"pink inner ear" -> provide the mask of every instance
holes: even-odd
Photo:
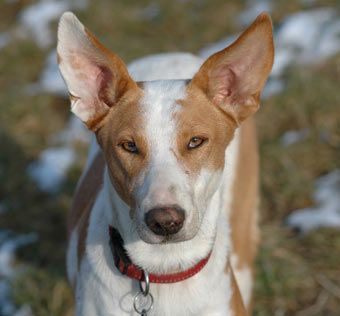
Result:
[[[83,54],[73,54],[75,53],[69,55],[68,63],[62,61],[61,66],[63,70],[63,74],[67,82],[70,94],[75,97],[72,102],[72,111],[85,122],[95,118],[96,116],[100,116],[107,111],[113,100],[114,96],[109,95],[109,90],[107,88],[112,79],[112,73],[108,67],[99,64],[94,60]]]
[[[70,63],[73,70],[75,74],[75,79],[79,81],[76,85],[77,85],[79,90],[80,88],[83,92],[87,91],[86,95],[90,94],[92,96],[98,95],[101,83],[101,69],[96,65],[90,61],[87,57],[80,55],[73,55],[70,59]]]
[[[108,89],[110,83],[113,84],[113,74],[109,68],[105,66],[97,66],[100,70],[100,72],[97,76],[97,82],[99,90],[99,99],[103,101],[106,105],[111,106],[114,101],[115,101],[116,95],[116,89]]]
[[[213,96],[213,102],[216,104],[220,104],[226,101],[232,96],[233,92],[236,88],[236,82],[237,80],[236,75],[229,65],[225,65],[216,68],[212,71],[210,81],[212,85],[211,89]]]

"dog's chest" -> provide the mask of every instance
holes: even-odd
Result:
[[[138,282],[120,274],[115,267],[112,254],[109,246],[105,216],[99,211],[92,214],[88,235],[86,256],[82,259],[77,287],[77,315],[104,315],[125,315],[136,316],[133,307],[134,296],[140,291]],[[214,248],[208,263],[198,274],[184,281],[168,284],[150,284],[150,291],[154,298],[154,307],[147,315],[161,316],[219,315],[224,316],[232,315],[230,308],[230,300],[232,292],[229,274],[224,273],[227,259],[227,247],[223,235],[228,234],[224,229],[221,234],[217,235]]]
[[[201,275],[182,282],[170,284],[151,284],[150,291],[154,299],[154,304],[153,308],[147,315],[153,316],[165,315],[189,316],[192,315],[232,315],[230,309],[229,304],[231,293],[229,276],[227,274],[221,275],[216,275],[209,273],[205,275]],[[78,311],[80,315],[138,315],[134,312],[133,303],[134,297],[139,291],[138,282],[119,275],[115,275],[108,267],[101,267],[101,276],[91,273],[92,267],[88,260],[85,259],[82,266],[82,280],[79,280],[78,291],[82,300],[78,306],[82,308]],[[207,267],[210,271],[212,267]]]

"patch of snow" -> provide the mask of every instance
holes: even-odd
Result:
[[[65,83],[59,71],[57,60],[56,49],[49,53],[46,59],[44,68],[38,82],[33,83],[29,84],[26,88],[26,92],[30,95],[36,95],[42,93],[50,93],[56,95],[67,97],[68,95],[67,88]]]
[[[304,129],[300,130],[291,130],[287,131],[282,135],[280,140],[282,145],[285,147],[287,147],[291,145],[302,141],[307,138],[307,137],[309,134],[309,129]]]
[[[14,315],[12,316],[33,316],[33,313],[31,307],[29,305],[25,305],[21,307],[20,308],[20,309],[16,311]]]
[[[21,24],[25,29],[29,30],[37,44],[41,47],[46,47],[52,44],[53,38],[51,31],[49,26],[52,21],[57,19],[61,14],[69,9],[69,4],[65,1],[60,1],[48,0],[46,1],[41,1],[37,3],[33,4],[22,11],[19,18]]]
[[[13,236],[13,234],[8,231],[0,231],[0,315],[5,316],[31,316],[32,314],[30,307],[26,305],[17,310],[11,299],[11,281],[16,275],[16,270],[14,266],[15,260],[15,251],[19,248],[26,245],[36,241],[37,239],[37,235],[33,233],[29,234]]]
[[[11,40],[11,37],[9,33],[5,32],[0,34],[0,49],[2,49],[8,45]]]
[[[340,51],[340,22],[337,14],[335,10],[331,8],[320,8],[318,9],[310,10],[296,13],[289,16],[285,19],[279,28],[276,35],[276,57],[273,72],[274,75],[280,75],[287,66],[294,63],[300,63],[302,64],[318,62]]]
[[[30,234],[21,235],[11,238],[7,239],[1,243],[0,248],[0,276],[4,276],[9,278],[13,276],[14,271],[13,265],[15,256],[15,252],[18,248],[34,242],[37,240],[37,236],[34,232]]]
[[[239,17],[239,22],[240,20],[241,25],[248,25],[252,23],[253,21],[260,13],[265,11],[270,12],[272,11],[272,3],[268,0],[248,0],[246,5],[247,9],[242,12]]]
[[[262,95],[262,99],[265,99],[277,94],[283,91],[285,87],[283,80],[275,78],[270,78],[266,84],[263,91]]]
[[[297,63],[302,64],[315,63],[325,59],[335,54],[340,51],[340,21],[336,11],[332,8],[320,8],[296,13],[295,13],[284,19],[275,34],[275,58],[273,67],[270,78],[263,93],[263,99],[278,93],[284,89],[284,82],[280,78],[286,68]],[[243,12],[239,18],[241,22],[248,25],[252,22],[260,11],[272,11],[272,3],[266,0],[261,1],[249,1],[249,9]],[[238,36],[234,35],[209,45],[199,51],[199,56],[206,58],[230,45]]]
[[[289,49],[280,48],[279,45],[276,45],[275,52],[275,57],[273,67],[271,73],[271,77],[276,77],[281,76],[285,69],[294,62],[295,55],[294,51],[293,51]]]
[[[327,26],[327,28],[324,32],[323,36],[320,38],[320,42],[318,46],[318,53],[322,58],[326,58],[335,54],[340,51],[340,20],[338,16],[334,22]]]
[[[38,160],[34,162],[29,166],[27,171],[30,176],[35,182],[39,188],[41,190],[45,192],[54,193],[58,191],[66,176],[66,174],[70,167],[74,162],[76,158],[75,150],[69,146],[64,146],[62,147],[52,147],[42,151]]]
[[[298,228],[301,232],[305,233],[321,227],[331,227],[340,228],[340,169],[338,169],[320,178],[316,181],[314,199],[317,205],[314,207],[307,208],[294,211],[287,219],[286,224],[293,228]]]
[[[11,300],[11,288],[8,280],[4,280],[0,279],[0,315],[7,316],[12,316],[15,312],[15,307]]]
[[[56,20],[60,17],[63,12],[73,9],[84,9],[86,6],[88,1],[82,0],[75,1],[69,0],[40,0],[40,1],[31,5],[26,8],[20,13],[19,20],[22,29],[27,30],[32,36],[37,44],[38,45],[43,48],[47,47],[53,43],[53,39],[54,37],[51,32],[50,25],[51,22]]]
[[[78,118],[72,115],[69,120],[65,129],[58,133],[50,137],[50,141],[55,145],[42,151],[37,161],[30,164],[27,170],[29,175],[37,185],[40,190],[52,194],[58,192],[67,175],[69,168],[73,165],[77,158],[77,154],[73,146],[76,143],[83,143],[88,144],[91,140],[92,134]]]
[[[310,10],[312,11],[299,12],[291,15],[286,18],[280,28],[277,35],[277,42],[281,45],[286,46],[290,46],[294,47],[298,50],[309,51],[314,48],[316,39],[320,36],[326,23],[329,23],[334,16],[333,10],[329,8],[324,9]]]
[[[39,81],[39,87],[40,87],[38,92],[45,92],[64,96],[68,96],[66,85],[59,71],[57,60],[56,50],[55,48],[48,56],[45,63],[45,66]]]
[[[76,116],[72,115],[69,120],[65,129],[50,138],[53,143],[58,143],[71,145],[74,143],[80,142],[84,143],[88,143],[90,142],[92,133],[88,130],[84,123],[78,118]]]
[[[58,192],[67,175],[68,170],[76,160],[77,154],[73,146],[76,143],[83,143],[88,144],[91,140],[92,134],[86,127],[77,117],[72,115],[69,120],[65,129],[58,133],[50,137],[50,141],[55,145],[48,148],[41,152],[38,160],[29,165],[27,170],[29,175],[37,185],[40,190],[52,194]]]
[[[141,10],[140,15],[141,19],[146,20],[153,20],[159,16],[160,12],[160,5],[156,2],[151,2],[151,3]]]

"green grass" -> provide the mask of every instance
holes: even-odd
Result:
[[[261,228],[263,239],[257,262],[255,293],[255,315],[326,315],[335,316],[339,314],[340,300],[333,291],[340,286],[340,279],[338,255],[340,251],[340,233],[327,228],[302,237],[295,235],[282,225],[283,218],[295,209],[313,205],[312,195],[314,179],[338,167],[340,163],[340,137],[338,84],[340,80],[340,55],[323,63],[308,67],[295,67],[285,73],[287,88],[280,94],[265,101],[257,117],[261,155],[261,191],[262,195],[261,216]],[[62,129],[69,115],[68,102],[63,99],[45,94],[30,96],[25,92],[27,84],[36,81],[43,68],[46,53],[28,40],[19,39],[0,51],[0,70],[0,95],[0,200],[4,201],[9,211],[1,216],[0,229],[7,228],[19,233],[36,231],[40,241],[20,250],[18,264],[26,266],[14,282],[14,299],[19,304],[31,304],[35,316],[53,315],[58,316],[72,315],[73,307],[71,291],[66,281],[64,263],[66,244],[65,217],[70,206],[73,191],[83,163],[85,156],[72,168],[60,194],[52,196],[40,192],[26,175],[26,168],[49,143],[49,136]],[[143,10],[150,2],[145,0],[117,1],[104,0],[99,3],[92,1],[89,10],[79,13],[79,17],[107,45],[128,61],[146,54],[167,51],[187,51],[196,52],[204,46],[240,30],[235,17],[244,7],[244,1],[207,0],[197,1],[158,1],[160,14],[150,20],[143,19]],[[335,5],[336,1],[317,1],[310,6],[298,0],[290,1],[278,0],[273,15],[275,25],[287,14],[312,6]],[[0,29],[14,26],[13,19],[17,17],[21,8],[36,1],[21,0],[12,4],[0,1]],[[284,148],[280,142],[280,137],[286,130],[308,128],[310,132],[307,138],[300,143]]]

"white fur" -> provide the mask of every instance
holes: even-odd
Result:
[[[144,223],[144,215],[151,209],[160,206],[177,205],[183,209],[186,217],[184,226],[179,235],[179,240],[189,239],[197,232],[199,219],[199,212],[194,212],[193,197],[191,193],[191,187],[188,176],[183,168],[177,160],[174,152],[176,148],[176,122],[173,115],[180,112],[181,106],[176,103],[176,100],[180,100],[185,98],[185,82],[180,80],[176,81],[170,81],[154,81],[145,83],[143,88],[145,95],[141,103],[145,122],[146,135],[150,149],[150,160],[148,166],[141,176],[138,182],[143,184],[136,189],[136,201],[139,207],[136,211],[137,219],[137,228],[144,241],[153,242],[158,242],[163,238],[154,234],[148,229]]]
[[[134,61],[129,64],[128,69],[130,74],[134,80],[139,81],[169,80],[172,79],[188,79],[193,77],[203,62],[203,59],[188,53],[161,53],[163,54],[152,55],[141,58]]]
[[[80,276],[77,286],[77,303],[78,311],[77,315],[108,315],[108,311],[113,315],[132,315],[132,303],[133,297],[137,292],[138,286],[137,282],[123,276],[116,270],[108,244],[108,227],[109,223],[114,225],[114,216],[112,216],[110,196],[106,186],[110,186],[108,177],[106,177],[104,189],[100,193],[91,215],[87,243],[87,254],[82,263]],[[221,212],[215,220],[218,225],[217,233],[210,260],[200,273],[185,281],[173,284],[151,285],[151,291],[155,299],[155,306],[153,312],[149,315],[230,315],[229,302],[231,295],[229,275],[224,273],[229,245],[227,221],[225,213]],[[163,246],[138,243],[140,248],[137,255],[152,261],[159,255],[161,260],[174,261],[172,257],[178,258],[178,253],[185,257],[180,259],[195,262],[194,257],[207,242],[202,231],[200,236],[182,244],[171,244],[169,248],[158,250]],[[212,199],[211,209],[219,209],[218,191]],[[213,247],[210,241],[207,246]],[[121,208],[120,212],[128,211]]]
[[[236,254],[231,255],[231,262],[232,266],[242,298],[245,306],[248,307],[250,302],[252,291],[253,283],[252,279],[253,279],[252,273],[250,268],[246,265],[239,269],[238,266],[238,258]]]

